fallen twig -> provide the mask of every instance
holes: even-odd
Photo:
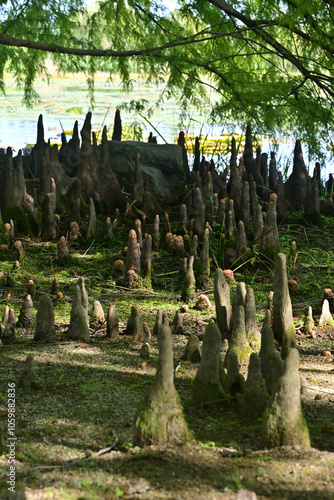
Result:
[[[49,466],[40,465],[40,466],[30,468],[27,470],[46,469],[50,469],[61,468],[62,472],[64,469],[64,467],[69,467],[73,465],[75,465],[82,462],[86,462],[94,459],[113,450],[119,441],[115,431],[111,431],[115,439],[112,445],[106,448],[99,450],[98,452],[91,456],[85,457],[80,457],[76,459],[71,459],[60,464]]]

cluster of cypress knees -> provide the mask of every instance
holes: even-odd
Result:
[[[321,202],[319,194],[320,168],[317,164],[313,178],[307,175],[299,140],[295,148],[293,173],[285,184],[272,156],[268,173],[265,156],[257,149],[257,157],[253,159],[250,124],[247,126],[245,150],[237,167],[236,146],[233,140],[229,177],[226,172],[217,172],[214,163],[199,158],[198,147],[192,171],[187,178],[187,184],[172,198],[180,207],[180,220],[176,230],[172,229],[168,213],[164,213],[164,230],[160,231],[160,215],[153,215],[152,234],[142,235],[142,227],[156,210],[156,205],[141,172],[139,156],[135,166],[135,180],[131,194],[125,195],[109,165],[106,128],[102,136],[101,156],[97,154],[96,143],[91,144],[90,116],[88,115],[82,133],[82,145],[85,155],[80,155],[77,125],[70,145],[62,144],[69,165],[74,157],[80,159],[76,176],[67,193],[70,209],[64,225],[57,213],[61,190],[67,175],[59,162],[58,150],[39,139],[33,159],[35,167],[40,159],[40,189],[31,194],[27,192],[21,155],[13,161],[9,151],[1,174],[4,188],[0,194],[1,206],[6,210],[14,205],[26,211],[38,223],[38,207],[41,199],[42,233],[44,239],[57,240],[58,258],[65,260],[69,252],[68,242],[81,238],[82,208],[85,199],[89,216],[86,239],[95,231],[97,221],[96,206],[110,209],[112,200],[116,207],[114,220],[106,218],[106,232],[111,242],[118,227],[120,210],[124,209],[124,216],[135,219],[128,236],[125,262],[119,259],[114,262],[113,275],[131,288],[151,286],[152,270],[152,252],[163,245],[180,257],[182,278],[181,299],[186,302],[195,298],[197,289],[205,287],[210,277],[210,238],[214,238],[218,226],[219,238],[224,242],[222,260],[226,269],[246,264],[253,255],[252,246],[258,245],[263,253],[275,259],[275,273],[272,311],[268,308],[260,334],[256,321],[256,311],[253,290],[239,282],[231,305],[229,287],[222,269],[216,268],[214,282],[216,317],[207,327],[201,350],[197,335],[191,335],[184,356],[185,360],[199,362],[190,400],[193,405],[223,404],[231,398],[240,398],[240,414],[253,419],[263,418],[263,445],[267,447],[296,444],[310,445],[308,430],[302,414],[300,397],[301,385],[298,370],[299,356],[295,346],[295,332],[288,286],[285,254],[279,253],[277,215],[299,202],[304,204],[307,215],[316,217],[320,214]],[[159,344],[159,357],[156,376],[150,392],[139,408],[135,419],[134,435],[139,444],[185,443],[191,438],[173,380],[172,330],[162,312],[158,311],[153,331],[157,336]],[[79,279],[75,288],[67,339],[90,342],[88,298],[83,277]],[[41,295],[38,306],[34,341],[56,341],[53,305],[49,295]],[[150,329],[133,306],[126,331],[147,350],[147,341],[151,336]],[[7,308],[1,333],[2,342],[12,342],[15,338],[15,316],[12,309]],[[107,338],[118,336],[119,324],[116,308],[112,303],[107,314]],[[17,324],[24,327],[31,324],[32,299],[29,294],[25,300]],[[25,387],[35,383],[33,356],[29,355],[21,382]],[[321,316],[321,322],[333,322],[326,299]],[[5,227],[8,237],[14,238],[14,221],[9,219]],[[183,313],[179,310],[174,319],[174,334],[180,327]],[[95,318],[103,318],[102,306],[96,300],[94,311]],[[239,363],[248,363],[248,375],[246,381],[240,372]],[[14,247],[19,259],[24,251],[20,240],[15,240]],[[332,210],[333,200],[329,198],[323,206],[327,212]],[[259,197],[268,205],[265,221]],[[312,310],[304,323],[312,326]],[[66,227],[67,237],[58,235],[62,227]],[[275,340],[281,344],[281,355],[276,351]],[[296,201],[296,193],[301,193],[302,200]],[[57,279],[52,285],[57,291]],[[223,348],[226,352],[223,360],[221,353]],[[188,221],[188,211],[193,216]]]

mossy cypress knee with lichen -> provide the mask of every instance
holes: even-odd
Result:
[[[135,442],[141,445],[156,445],[161,446],[169,444],[174,445],[180,445],[184,444],[191,439],[191,434],[186,424],[178,394],[174,386],[173,375],[173,355],[171,331],[169,327],[163,325],[160,329],[158,337],[159,347],[159,356],[156,375],[151,390],[139,407],[135,418],[134,431],[134,438]]]
[[[273,322],[272,329],[276,340],[282,344],[289,344],[293,345],[295,341],[295,329],[293,320],[292,309],[288,286],[288,281],[286,265],[286,256],[282,252],[276,255],[275,266],[274,284],[273,307]]]
[[[224,362],[225,367],[230,352],[233,350],[237,353],[240,362],[248,362],[250,356],[253,351],[248,342],[246,333],[245,320],[245,308],[241,305],[237,307],[234,317],[233,328],[228,350]]]
[[[74,299],[72,305],[70,316],[70,322],[69,329],[67,333],[67,338],[72,340],[86,342],[90,342],[89,320],[88,309],[88,296],[86,291],[83,277],[80,277],[75,288],[74,293]]]
[[[270,396],[273,393],[279,379],[283,373],[283,362],[275,347],[274,335],[271,326],[271,313],[269,309],[267,309],[261,333],[261,348],[259,354],[261,361],[261,371],[266,383],[267,389]]]
[[[309,432],[304,418],[302,414],[300,391],[301,385],[299,373],[299,354],[296,348],[291,348],[285,362],[285,372],[279,380],[276,388],[269,401],[263,416],[262,439],[264,447],[268,448],[297,445],[310,446],[310,441]]]
[[[219,402],[226,397],[223,384],[227,378],[222,366],[222,361],[220,353],[221,345],[221,335],[218,326],[214,323],[209,323],[206,329],[203,341],[201,364],[200,364],[194,380],[191,399],[191,404],[196,405],[205,404],[209,402]]]
[[[269,395],[261,371],[261,359],[258,354],[252,352],[249,362],[247,379],[245,384],[245,388],[241,410],[241,414],[244,418],[248,418],[254,421],[261,417],[269,398]]]

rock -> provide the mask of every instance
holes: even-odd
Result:
[[[140,168],[143,175],[148,178],[150,191],[155,195],[163,197],[168,196],[172,191],[181,187],[184,180],[184,173],[182,151],[182,147],[177,145],[160,145],[149,143],[143,143],[131,141],[108,141],[111,170],[115,172],[122,186],[127,185],[132,186],[135,173],[135,168],[137,155],[140,154]]]
[[[142,202],[144,193],[144,182],[141,171],[140,162],[140,154],[136,155],[135,165],[135,169],[134,182],[132,186],[131,201],[133,201]]]

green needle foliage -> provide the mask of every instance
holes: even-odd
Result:
[[[83,0],[48,1],[0,0],[0,90],[5,93],[5,71],[14,74],[18,85],[24,88],[25,103],[31,106],[38,98],[33,85],[37,77],[50,78],[46,63],[50,57],[61,72],[84,71],[92,101],[94,97],[94,76],[97,71],[107,72],[111,81],[118,74],[126,87],[131,87],[133,74],[142,74],[150,81],[164,83],[160,104],[168,97],[177,98],[183,112],[191,102],[199,108],[211,104],[211,122],[237,125],[252,119],[254,132],[288,131],[309,143],[311,153],[319,153],[319,140],[331,141],[333,136],[334,109],[333,42],[334,7],[331,0],[273,0],[269,2],[237,0],[207,0],[179,1],[174,11],[168,10],[161,1],[139,0],[105,0],[88,7]]]

